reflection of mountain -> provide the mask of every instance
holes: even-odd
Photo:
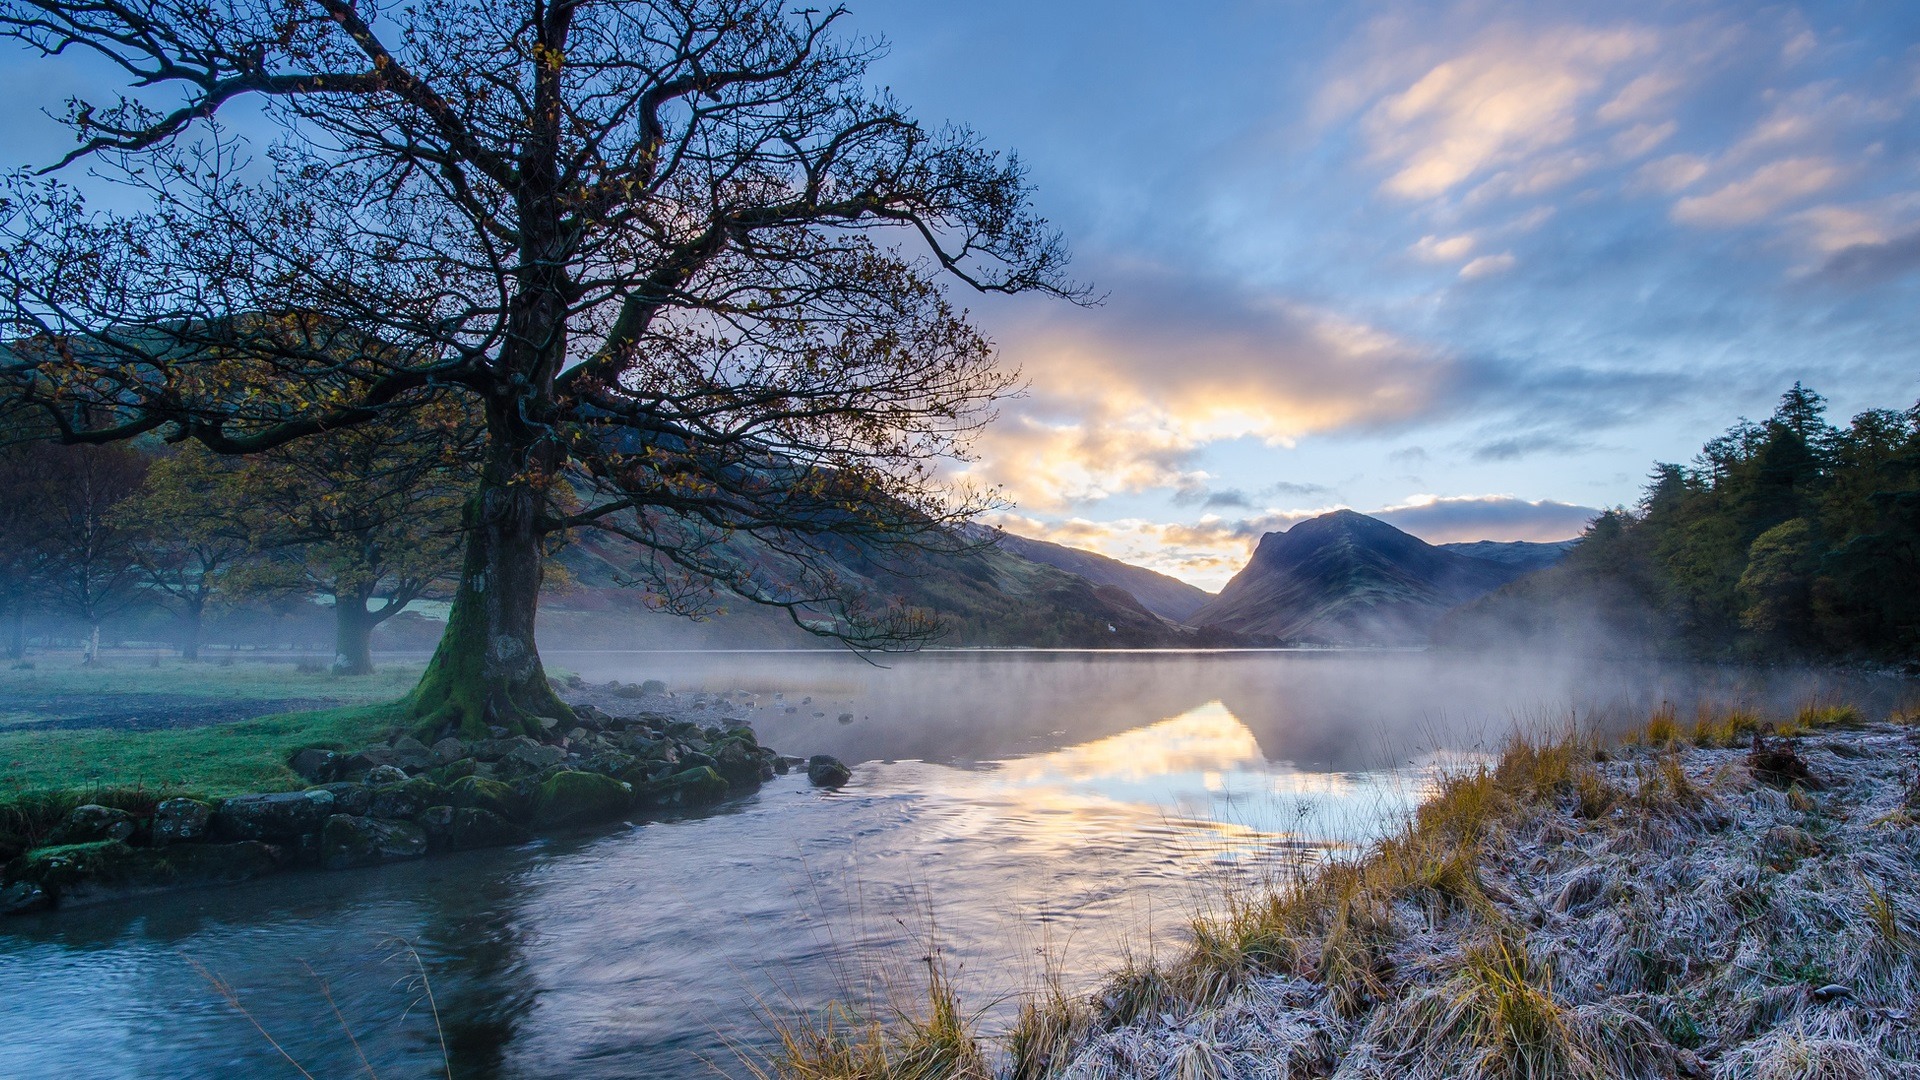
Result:
[[[1494,589],[1530,570],[1526,562],[1478,558],[1435,547],[1384,522],[1343,509],[1296,524],[1285,532],[1264,535],[1250,561],[1213,600],[1190,615],[1190,623],[1286,642],[1339,645],[1425,645],[1431,628],[1448,609]]]
[[[1219,772],[1264,766],[1266,760],[1253,733],[1217,701],[1145,726],[1046,753],[1015,759],[1004,764],[1004,775],[1019,782],[1049,779],[1081,783],[1105,780],[1136,781],[1177,774]]]
[[[1052,566],[1080,576],[1097,584],[1124,589],[1150,611],[1178,622],[1185,622],[1192,613],[1212,598],[1211,594],[1178,579],[1092,552],[1002,532],[998,537],[999,547],[1027,560]]]

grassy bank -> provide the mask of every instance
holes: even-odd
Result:
[[[1912,1003],[1920,962],[1920,750],[1911,715],[1867,723],[1848,708],[1811,708],[1771,723],[1737,712],[1683,719],[1659,713],[1626,746],[1604,747],[1578,734],[1510,742],[1495,764],[1453,775],[1401,830],[1364,854],[1226,901],[1191,925],[1186,944],[1168,960],[1138,964],[1087,995],[1050,988],[1031,996],[990,1071],[987,1042],[954,1022],[962,1014],[948,987],[935,979],[930,1007],[869,1024],[848,1020],[790,1028],[767,1074],[812,1080],[1008,1075],[1019,1080],[1160,1077],[1920,1077],[1920,1012]],[[1760,756],[1749,753],[1755,730],[1783,731]]]
[[[375,676],[349,679],[298,669],[293,662],[183,663],[169,659],[156,666],[145,658],[119,657],[85,668],[69,658],[37,656],[33,668],[0,671],[0,851],[23,849],[81,802],[98,802],[144,814],[160,799],[177,793],[203,798],[304,787],[306,783],[285,766],[293,751],[304,746],[355,747],[374,741],[403,719],[394,703],[418,677],[419,665],[391,665]],[[189,716],[200,703],[262,703],[262,712],[287,699],[344,702],[340,707],[263,715],[235,722],[165,730],[124,730],[109,726],[47,730],[48,711],[8,712],[23,703],[47,702],[54,708],[109,716],[123,703],[148,707],[159,697]]]

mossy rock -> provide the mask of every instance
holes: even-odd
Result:
[[[532,839],[528,830],[488,810],[469,807],[440,806],[431,808],[422,815],[420,821],[435,847],[442,850],[455,851],[518,845]]]
[[[336,815],[327,820],[320,834],[320,859],[323,867],[333,870],[370,866],[422,857],[427,853],[429,845],[427,830],[411,822],[368,817]]]
[[[624,814],[633,804],[633,789],[629,784],[601,774],[577,771],[561,771],[549,777],[535,792],[532,818],[535,827],[552,828],[604,821]]]
[[[527,818],[527,801],[504,782],[476,776],[468,776],[454,782],[448,789],[449,804],[457,808],[473,808],[487,811],[508,821],[521,822]]]
[[[40,848],[17,860],[9,869],[10,880],[30,882],[42,889],[59,905],[118,898],[156,890],[194,885],[226,884],[254,878],[278,868],[279,860],[272,847],[252,840],[229,844],[190,844],[162,849],[136,848],[115,839],[90,843]]]
[[[71,845],[108,840],[131,840],[134,836],[137,825],[134,815],[120,809],[94,804],[83,804],[71,811],[62,823],[47,836],[47,846]]]
[[[394,820],[410,820],[430,806],[448,804],[450,796],[447,790],[427,779],[417,778],[400,783],[390,784],[374,788],[367,813],[373,817]]]
[[[771,777],[773,770],[762,760],[757,747],[742,740],[727,740],[715,746],[712,756],[714,769],[731,784],[738,786],[754,786]]]
[[[729,786],[725,778],[710,767],[702,766],[682,771],[650,783],[640,794],[641,804],[653,808],[694,808],[712,805],[724,800],[729,793]]]

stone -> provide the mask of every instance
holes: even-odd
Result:
[[[379,766],[397,766],[397,756],[391,747],[383,745],[371,745],[353,754],[340,763],[340,775],[344,777],[362,775]]]
[[[651,782],[639,794],[639,803],[650,808],[694,808],[712,805],[725,799],[730,791],[727,781],[711,768],[702,766],[685,770]]]
[[[132,837],[136,829],[136,819],[126,811],[95,804],[85,804],[75,808],[46,838],[47,845],[67,845],[106,840],[126,841]]]
[[[412,736],[401,736],[392,743],[393,764],[409,773],[423,771],[440,763],[433,751],[420,741]]]
[[[668,693],[666,683],[658,679],[649,679],[641,683],[638,688],[642,694],[650,694],[655,695]]]
[[[365,775],[363,782],[369,786],[378,787],[405,782],[408,778],[406,771],[394,765],[382,765],[374,768]]]
[[[155,807],[151,827],[151,842],[156,846],[199,841],[207,834],[213,810],[209,804],[188,798],[171,798],[161,802]]]
[[[450,803],[457,808],[482,809],[510,821],[524,820],[526,813],[526,801],[504,782],[472,776],[457,781],[448,788]]]
[[[429,826],[429,833],[439,832],[438,841],[445,850],[455,851],[519,845],[532,839],[528,830],[484,809],[434,807],[429,812],[430,816],[442,810],[447,810],[445,823]]]
[[[1826,984],[1812,991],[1813,997],[1817,1000],[1824,1002],[1849,999],[1855,996],[1852,989],[1844,985],[1838,984]]]
[[[830,755],[816,755],[807,760],[807,773],[809,781],[813,786],[837,789],[851,780],[851,770],[843,763]]]
[[[443,765],[449,765],[468,756],[467,745],[457,738],[449,736],[438,741],[430,748],[437,761]]]
[[[335,796],[334,813],[358,816],[367,813],[370,807],[373,789],[362,783],[347,782],[343,781],[319,786],[319,790],[324,790]]]
[[[566,761],[566,752],[559,747],[535,743],[528,739],[521,745],[517,745],[500,759],[500,765],[513,770],[528,773],[539,772]]]
[[[288,764],[291,770],[312,784],[319,785],[328,783],[338,778],[343,762],[341,756],[333,751],[317,748],[306,748],[295,753]]]
[[[428,852],[427,830],[411,822],[387,820],[377,818],[335,815],[327,819],[320,835],[320,858],[322,867],[331,870],[370,866],[422,857]]]
[[[533,802],[533,822],[537,827],[552,828],[586,824],[611,819],[626,812],[633,802],[633,787],[629,784],[600,774],[572,770],[555,773],[536,789]]]
[[[334,796],[324,789],[310,789],[302,792],[238,796],[221,801],[211,819],[211,834],[223,839],[261,841],[273,843],[297,843],[301,837],[317,834],[325,820],[335,812]]]
[[[367,813],[373,817],[391,820],[410,820],[430,806],[449,803],[446,790],[424,778],[415,778],[400,783],[387,785],[373,789]]]
[[[20,881],[0,890],[0,916],[26,914],[47,909],[52,905],[51,899],[41,887],[35,883]]]
[[[719,744],[712,756],[715,771],[731,784],[748,785],[762,782],[763,763],[755,747],[748,746],[744,741],[730,740]],[[768,777],[770,779],[771,769],[767,768]]]

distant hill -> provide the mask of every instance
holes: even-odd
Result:
[[[1089,551],[1001,532],[997,538],[1002,549],[1032,562],[1048,565],[1080,576],[1096,584],[1117,587],[1129,593],[1150,611],[1177,622],[1186,622],[1193,613],[1213,598],[1212,594],[1178,579]]]
[[[1529,571],[1542,569],[1560,562],[1579,542],[1578,538],[1554,542],[1534,542],[1518,541],[1508,542],[1488,541],[1460,542],[1437,545],[1440,549],[1467,556],[1521,567]]]
[[[1222,635],[1200,635],[1149,610],[1127,590],[1024,557],[988,543],[959,554],[880,553],[846,543],[835,557],[834,574],[868,603],[900,605],[932,611],[946,629],[939,645],[1058,647],[1170,647],[1222,641]],[[737,599],[721,598],[725,614],[697,621],[647,610],[642,594],[620,584],[643,557],[639,548],[614,535],[585,531],[558,556],[573,582],[542,605],[541,641],[551,647],[708,648],[720,647],[819,647],[826,642],[795,627],[784,613]],[[768,556],[740,544],[735,557],[777,567]]]
[[[1191,624],[1277,641],[1338,645],[1425,645],[1436,622],[1451,608],[1485,594],[1528,572],[1531,567],[1509,550],[1505,559],[1475,557],[1429,544],[1382,521],[1348,510],[1338,510],[1297,524],[1284,532],[1263,535],[1251,560],[1214,599],[1190,615]]]

